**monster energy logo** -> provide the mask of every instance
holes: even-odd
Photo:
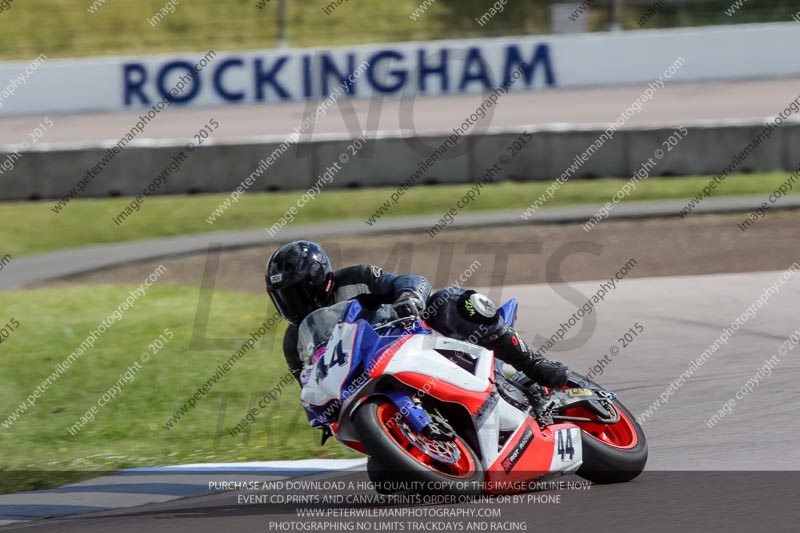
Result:
[[[475,315],[476,311],[472,302],[469,298],[468,300],[465,301],[465,307],[470,316],[471,316]]]

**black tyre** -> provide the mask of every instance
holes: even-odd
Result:
[[[454,494],[477,494],[481,492],[484,478],[484,473],[480,460],[468,444],[460,436],[452,441],[441,441],[428,438],[411,429],[394,404],[385,397],[376,397],[365,401],[353,415],[354,426],[373,461],[380,465],[380,473],[374,466],[369,476],[388,484],[377,489],[384,493],[399,490],[411,490],[417,492],[434,492]]]
[[[648,456],[648,448],[644,432],[631,412],[616,399],[614,405],[620,414],[620,421],[612,425],[590,424],[577,423],[582,429],[583,462],[576,474],[594,483],[602,484],[627,482],[634,479],[644,470]]]
[[[378,493],[386,495],[392,494],[399,491],[391,484],[392,480],[388,470],[373,457],[368,457],[367,466],[366,470],[367,470],[368,477],[375,487],[375,489]]]

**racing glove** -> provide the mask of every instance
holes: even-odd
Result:
[[[391,314],[394,319],[405,318],[403,317],[419,316],[424,311],[425,303],[420,297],[413,293],[406,292],[401,295],[402,296],[391,305]]]

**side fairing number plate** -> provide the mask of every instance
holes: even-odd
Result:
[[[358,328],[356,324],[338,324],[334,329],[331,338],[327,344],[326,351],[310,369],[310,373],[301,393],[301,400],[313,405],[323,405],[331,401],[340,399],[342,389],[347,383],[352,363],[352,352]]]
[[[582,451],[581,430],[577,427],[558,429],[555,436],[554,452],[551,467],[551,471],[559,471],[568,472],[573,471],[579,467],[582,461]]]

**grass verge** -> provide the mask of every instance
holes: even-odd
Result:
[[[55,214],[50,208],[53,202],[0,203],[0,242],[4,244],[1,255],[19,256],[79,246],[227,230],[270,227],[294,205],[302,191],[245,194],[212,225],[205,219],[227,198],[227,194],[151,197],[119,227],[111,220],[129,204],[131,199],[113,198],[73,200],[61,214]],[[389,198],[394,188],[325,191],[298,211],[293,223],[322,222],[332,220],[365,220]],[[422,214],[444,214],[469,189],[470,184],[416,187],[408,190],[396,205],[392,205],[385,217]],[[504,182],[483,188],[481,195],[463,211],[470,212],[503,209],[526,209],[551,183],[518,183]],[[603,179],[599,180],[566,182],[545,206],[608,202],[627,179]],[[635,191],[623,201],[691,198],[707,184],[709,177],[699,177],[656,179],[640,182]],[[765,197],[786,179],[788,173],[777,172],[765,174],[732,176],[714,190],[714,196],[761,194]],[[380,228],[381,219],[373,224]]]
[[[287,372],[281,352],[282,323],[267,334],[265,344],[255,344],[169,431],[163,426],[189,396],[199,389],[265,319],[265,298],[256,295],[215,291],[207,329],[198,345],[191,342],[200,289],[191,286],[153,286],[45,391],[17,420],[8,425],[8,417],[33,392],[127,296],[134,287],[117,285],[6,292],[0,302],[0,321],[4,324],[14,318],[20,325],[0,346],[0,492],[47,488],[100,473],[130,467],[205,462],[288,459],[315,457],[353,457],[358,455],[333,441],[320,448],[318,431],[310,428],[299,401],[299,387],[293,382],[258,415],[249,429],[233,438],[227,433]],[[121,388],[113,400],[98,408],[93,420],[73,435],[68,431],[139,360],[141,368]],[[157,354],[148,346],[167,328],[175,335]],[[150,351],[150,361],[141,363],[140,354]]]
[[[87,0],[38,0],[34,2],[4,0],[0,17],[0,58],[33,57],[44,51],[50,57],[190,51],[271,48],[278,45],[278,26],[279,0],[230,0],[223,2],[208,0]],[[550,0],[530,0],[497,4],[483,0],[395,0],[391,2],[360,0],[288,0],[284,2],[286,15],[285,37],[289,46],[325,46],[388,41],[545,34],[551,31]],[[722,13],[731,6],[733,0],[707,0],[703,2],[671,2],[647,21],[648,28],[789,21],[797,9],[795,0],[776,0],[748,5],[733,18]],[[615,7],[616,20],[626,29],[640,29],[641,3]],[[596,5],[587,19],[589,31],[607,31],[608,12]],[[476,21],[490,11],[493,15],[488,23],[479,25]]]
[[[43,52],[52,57],[71,57],[89,55],[152,53],[207,50],[231,50],[273,48],[279,45],[279,2],[275,0],[231,0],[224,2],[209,0],[176,1],[154,0],[39,0],[35,3],[13,0],[7,13],[0,13],[0,56],[7,58],[34,57]],[[290,46],[316,46],[495,35],[521,35],[547,32],[547,17],[543,15],[544,0],[511,4],[486,29],[476,24],[474,18],[481,15],[488,7],[481,2],[465,3],[461,0],[440,0],[430,3],[415,20],[409,16],[420,7],[421,0],[395,0],[391,2],[357,1],[351,3],[326,0],[285,0],[285,39]]]

